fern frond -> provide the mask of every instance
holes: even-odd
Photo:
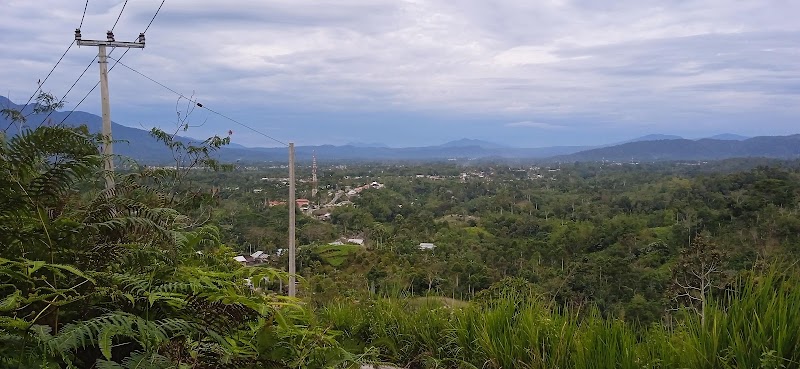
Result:
[[[136,351],[119,363],[107,360],[98,360],[95,366],[99,369],[160,369],[177,368],[176,364],[172,362],[167,358],[154,352],[148,352]]]
[[[109,345],[112,338],[117,337],[131,339],[147,350],[154,349],[176,336],[190,335],[199,331],[199,326],[186,320],[173,318],[154,321],[148,320],[130,313],[120,312],[114,312],[92,319],[68,324],[55,336],[47,344],[50,351],[67,353],[82,348]]]
[[[9,161],[10,167],[15,169],[13,175],[23,182],[27,182],[33,173],[39,172],[39,168],[46,162],[42,159],[57,156],[69,160],[79,160],[99,167],[102,159],[97,155],[97,144],[90,136],[80,133],[76,130],[60,126],[42,126],[33,130],[26,128],[18,135],[11,139],[7,148],[5,158]]]

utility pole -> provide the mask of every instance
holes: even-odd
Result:
[[[289,263],[288,267],[289,271],[289,297],[296,297],[296,273],[295,258],[296,260],[295,237],[296,216],[295,212],[296,208],[295,179],[295,150],[293,142],[289,142],[289,199],[288,203],[289,211],[289,237],[288,241],[289,253]]]
[[[102,118],[103,122],[102,127],[103,145],[104,167],[106,187],[107,190],[113,189],[115,185],[113,175],[114,169],[111,124],[110,107],[108,85],[108,67],[106,47],[110,46],[114,48],[118,47],[131,48],[144,48],[145,44],[145,37],[144,33],[140,33],[137,42],[116,42],[112,31],[107,31],[107,40],[83,40],[80,29],[75,29],[75,40],[78,46],[98,46],[98,62],[100,70],[101,101],[102,105]]]

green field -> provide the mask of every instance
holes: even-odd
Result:
[[[311,250],[325,262],[335,267],[341,266],[351,254],[353,254],[364,247],[357,245],[320,245],[318,246],[312,246]]]

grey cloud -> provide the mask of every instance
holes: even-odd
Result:
[[[333,2],[318,0],[249,1],[169,0],[149,32],[147,49],[129,52],[124,62],[186,94],[194,91],[206,101],[250,107],[264,105],[308,111],[398,111],[419,112],[456,119],[475,116],[504,126],[509,122],[545,122],[564,127],[606,126],[614,129],[683,120],[708,119],[757,110],[792,112],[786,105],[798,105],[800,25],[789,15],[800,13],[800,3],[783,1],[617,1],[543,1],[349,0]],[[83,9],[73,1],[53,0],[15,4],[0,16],[0,42],[5,43],[0,78],[16,97],[36,86],[31,82],[43,75],[66,46]],[[174,96],[123,68],[113,71],[112,100],[168,107],[174,104]],[[160,0],[130,1],[117,29],[118,38],[133,37],[145,27]],[[84,28],[85,36],[100,37],[116,16],[122,1],[92,1]],[[53,78],[54,91],[63,91],[94,55],[90,48],[72,50]],[[42,39],[42,44],[17,43],[14,39]]]

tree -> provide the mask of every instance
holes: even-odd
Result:
[[[331,224],[322,222],[310,222],[301,228],[299,234],[301,243],[306,244],[311,244],[317,242],[327,242],[336,238],[336,233],[334,228]]]
[[[723,254],[707,234],[701,233],[695,236],[690,246],[682,250],[673,271],[673,299],[684,306],[694,311],[701,316],[701,322],[705,325],[706,307],[712,290],[721,286],[723,281]]]

